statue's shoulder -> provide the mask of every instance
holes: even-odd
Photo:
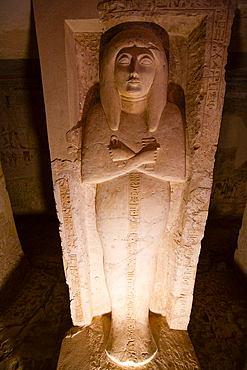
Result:
[[[176,105],[172,103],[168,102],[165,107],[162,114],[159,126],[168,128],[169,126],[170,128],[181,125],[182,128],[182,117],[181,112],[177,105]]]
[[[94,122],[100,124],[101,121],[105,120],[105,114],[102,106],[101,103],[97,103],[99,104],[95,104],[89,111],[87,115],[87,117],[86,121],[92,123]],[[95,120],[98,120],[98,122],[95,122]]]
[[[168,102],[165,107],[163,113],[165,113],[165,114],[170,116],[171,114],[174,117],[180,118],[181,117],[181,113],[180,110],[177,105],[173,104],[175,103]]]
[[[104,111],[102,106],[100,103],[93,106],[88,113],[87,116],[84,129],[84,135],[83,133],[84,138],[92,142],[99,140],[103,139],[102,138],[109,129]]]

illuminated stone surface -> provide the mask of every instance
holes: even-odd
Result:
[[[105,315],[94,318],[90,326],[83,328],[72,328],[67,334],[62,344],[57,370],[93,370],[99,369],[120,370],[127,367],[120,366],[110,360],[104,350],[109,332],[110,326],[110,315]],[[159,350],[156,356],[149,364],[136,367],[129,367],[145,370],[161,370],[170,369],[179,370],[183,369],[190,370],[199,370],[200,368],[197,360],[187,331],[173,330],[169,329],[165,318],[159,315],[151,314],[150,319],[153,334],[155,339],[158,344]]]

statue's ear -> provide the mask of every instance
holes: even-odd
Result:
[[[101,103],[105,113],[107,120],[109,126],[111,130],[116,131],[118,130],[120,122],[121,108],[121,102],[119,94],[115,84],[114,77],[114,59],[104,56],[101,64],[100,73],[100,95]]]
[[[168,75],[168,67],[166,58],[161,58],[161,63],[158,63],[156,70],[155,77],[147,98],[147,122],[148,128],[150,132],[155,132],[158,127],[162,113],[167,102]]]

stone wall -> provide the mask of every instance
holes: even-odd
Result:
[[[1,19],[0,26],[0,157],[13,211],[16,215],[46,212],[54,212],[54,203],[52,191],[49,154],[47,139],[45,115],[36,36],[30,0],[10,1],[2,0],[0,6],[0,15]]]
[[[30,62],[26,61],[13,62],[5,60],[0,61],[1,70],[0,87],[0,155],[7,188],[9,193],[13,212],[18,215],[25,214],[52,212],[54,209],[54,204],[52,192],[50,164],[46,130],[45,116],[43,100],[42,87],[39,75],[39,65],[38,60]]]

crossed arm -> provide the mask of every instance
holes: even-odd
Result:
[[[83,182],[90,183],[100,183],[128,173],[132,171],[137,170],[141,167],[147,165],[151,165],[155,163],[158,155],[159,146],[157,145],[149,144],[143,147],[140,151],[136,153],[123,143],[112,137],[106,152],[100,143],[97,150],[92,151],[90,156],[90,150],[84,150],[84,157],[82,163],[82,170]],[[103,150],[99,150],[101,146]]]
[[[85,130],[84,140],[82,151],[82,182],[96,184],[113,179],[133,171],[137,171],[153,177],[167,181],[184,181],[185,177],[185,149],[183,128],[180,114],[173,110],[169,107],[168,112],[164,110],[164,115],[161,128],[155,135],[159,138],[160,146],[155,138],[143,132],[143,137],[136,133],[139,137],[134,138],[134,142],[142,142],[141,150],[133,149],[138,147],[128,142],[121,142],[116,135],[109,127],[104,117],[102,108],[101,107],[89,117]]]
[[[129,163],[133,165],[133,166],[137,168],[143,165],[150,164],[154,164],[157,158],[158,152],[160,147],[154,138],[149,139],[145,139],[145,142],[143,142],[143,146],[141,150],[137,152],[135,152],[122,142],[118,140],[117,136],[112,135],[108,148],[111,160],[116,163],[118,167],[124,167]]]

